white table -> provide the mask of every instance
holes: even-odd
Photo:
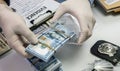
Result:
[[[64,71],[80,71],[85,68],[89,64],[87,63],[91,63],[95,60],[99,60],[100,59],[94,56],[90,53],[90,49],[96,41],[101,40],[105,40],[116,44],[120,46],[120,15],[105,15],[98,10],[97,8],[93,8],[93,11],[96,18],[96,22],[97,20],[95,27],[93,31],[93,34],[91,38],[86,41],[83,45],[79,47],[75,46],[69,46],[59,49],[59,50],[56,54],[56,55],[58,58],[62,63]],[[34,70],[31,66],[29,62],[24,58],[18,54],[14,51],[12,51],[8,53],[7,56],[4,57],[0,59],[0,71],[32,71]],[[120,69],[119,67],[118,71]],[[117,71],[116,69],[115,71]]]
[[[120,14],[118,15],[106,15],[101,12],[98,8],[93,8],[93,10],[96,20],[96,24],[94,28],[92,37],[85,42],[82,46],[78,47],[74,46],[62,48],[60,49],[56,56],[62,61],[63,65],[63,67],[64,71],[80,71],[85,68],[87,68],[85,67],[89,64],[87,63],[91,63],[95,61],[93,60],[98,60],[100,59],[94,56],[90,53],[90,49],[94,44],[96,41],[101,40],[105,40],[111,42],[120,46]],[[119,71],[120,69],[120,67],[119,67],[115,69],[119,69],[114,71]]]

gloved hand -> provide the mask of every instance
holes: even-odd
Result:
[[[9,7],[1,4],[0,7],[1,5],[0,12],[0,25],[2,28],[4,34],[7,40],[9,46],[11,47],[24,56],[26,57],[30,56],[25,52],[25,48],[24,45],[25,43],[29,43],[29,42],[33,44],[36,44],[38,40],[37,39],[35,35],[34,36],[33,31],[32,33],[26,25],[25,22],[21,16],[9,9]]]
[[[80,29],[81,30],[80,35],[78,41],[78,43],[72,43],[75,44],[80,45],[92,35],[92,31],[95,23],[95,19],[91,10],[90,4],[88,0],[68,0],[66,1],[65,1],[62,3],[61,4],[57,10],[55,14],[51,20],[49,21],[53,22],[60,18],[63,14],[68,13],[72,14],[75,18],[76,17],[79,23]]]

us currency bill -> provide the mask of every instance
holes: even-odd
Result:
[[[64,25],[57,23],[59,24],[56,24],[54,28],[49,29],[41,34],[40,35],[38,38],[39,43],[35,45],[29,44],[31,45],[27,46],[26,51],[31,54],[41,59],[46,62],[47,62],[57,49],[59,48],[72,37],[76,34],[75,33],[70,31],[67,31],[69,30],[65,28]]]
[[[54,25],[51,27],[47,28],[47,30],[44,30],[46,31],[39,33],[41,34],[37,33],[38,37],[38,39],[39,43],[35,45],[30,44],[30,45],[27,46],[26,51],[27,52],[33,55],[46,62],[50,59],[52,55],[54,55],[55,52],[61,47],[63,46],[61,45],[65,45],[65,43],[69,41],[69,40],[75,36],[76,36],[76,30],[79,28],[74,27],[76,28],[73,28],[75,24],[73,21],[74,20],[69,17],[71,16],[66,16],[68,17],[63,17],[59,20],[53,23]],[[72,29],[71,27],[72,25]]]

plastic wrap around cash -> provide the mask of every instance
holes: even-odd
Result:
[[[82,70],[83,71],[114,71],[114,66],[110,63],[104,60],[95,60],[95,62],[90,64],[89,65],[86,69]]]
[[[71,39],[72,40],[68,42],[76,42],[76,41],[80,34],[80,29],[79,24],[77,20],[78,19],[75,19],[72,15],[68,14],[66,14],[59,19],[59,20],[54,23],[54,25],[58,23],[62,24],[63,26],[64,24],[64,28],[65,26],[68,30],[69,31],[74,32],[75,33],[75,37]],[[61,27],[61,29],[62,29],[62,28]]]
[[[70,39],[74,36],[75,36],[75,31],[67,27],[68,24],[69,26],[70,22],[69,20],[73,21],[67,17],[66,17],[68,19],[65,19],[65,17],[64,18],[64,22],[63,20],[60,20],[54,23],[54,27],[52,24],[52,27],[47,29],[46,31],[40,34],[39,33],[38,39],[39,43],[35,45],[30,44],[30,45],[27,46],[26,51],[31,54],[41,59],[46,62],[47,62],[54,53],[59,48],[63,45]],[[71,24],[74,24],[74,22],[71,22]],[[67,22],[68,20],[69,22],[69,23]]]

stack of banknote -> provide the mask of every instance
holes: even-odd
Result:
[[[58,49],[59,48],[63,45],[70,39],[74,36],[75,36],[75,35],[74,31],[70,31],[65,25],[64,27],[64,24],[59,22],[55,22],[54,26],[53,26],[45,31],[39,34],[38,39],[39,43],[35,45],[30,44],[30,45],[27,46],[26,51],[27,52],[37,57],[46,62],[51,58],[51,56],[55,55],[54,54]]]
[[[33,56],[32,58],[28,59],[32,64],[38,71],[63,71],[61,67],[62,65],[62,64],[56,57],[52,56],[49,60],[48,62],[45,62],[40,59],[36,58],[38,57]]]

